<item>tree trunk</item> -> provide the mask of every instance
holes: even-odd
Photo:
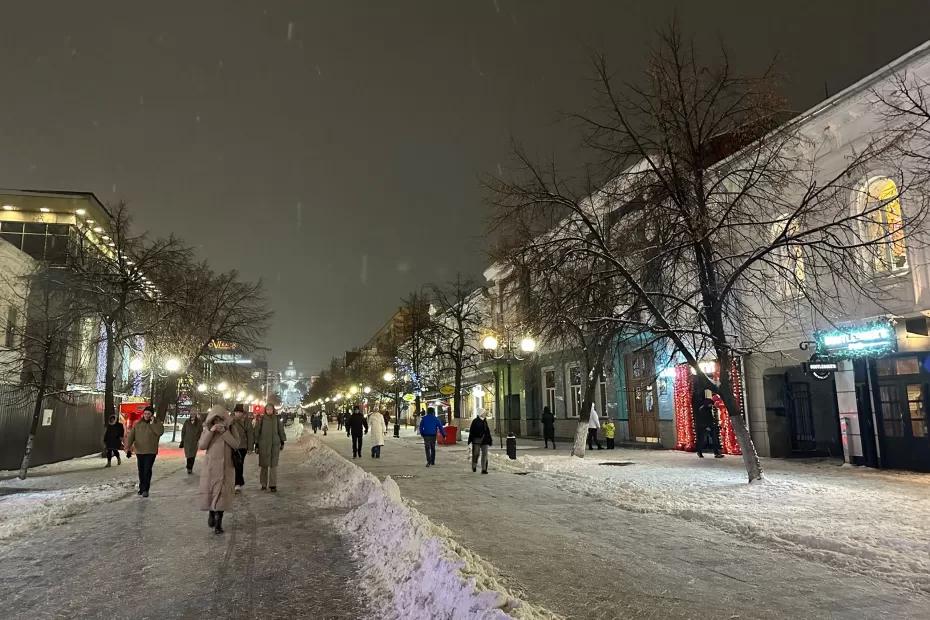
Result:
[[[462,366],[462,361],[460,357],[456,361],[455,366],[454,387],[455,391],[453,395],[453,415],[463,420],[463,426],[464,424],[464,419],[462,409],[462,377],[463,373]]]
[[[738,404],[738,400],[733,391],[733,384],[731,376],[732,360],[728,351],[720,351],[718,355],[720,397],[724,402],[728,412],[735,437],[740,448],[749,483],[755,482],[763,479],[763,470],[757,452],[746,424],[746,420]]]
[[[114,327],[111,323],[105,322],[106,340],[106,344],[107,348],[106,353],[104,395],[104,425],[112,416],[116,415],[115,400],[115,381],[114,370],[116,349],[116,345],[114,335]]]
[[[38,389],[35,402],[33,416],[19,473],[19,479],[26,479],[29,467],[36,434],[42,412],[42,408],[45,392],[43,380],[43,386]]]
[[[582,401],[582,407],[579,416],[579,424],[576,430],[574,446],[573,445],[572,455],[584,459],[587,440],[588,426],[591,410],[594,403],[595,392],[598,380],[603,370],[603,363],[599,360],[595,365],[594,372],[589,372],[586,379],[584,397]]]

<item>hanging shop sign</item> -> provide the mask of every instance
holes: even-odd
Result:
[[[838,359],[848,359],[884,355],[896,351],[897,341],[894,326],[889,320],[870,322],[870,323],[815,332],[814,337],[817,344],[817,350],[818,354]]]
[[[837,360],[823,359],[813,359],[802,364],[804,372],[819,380],[826,380],[832,377],[835,372],[839,369],[839,363]]]
[[[414,401],[416,399],[415,398],[414,394],[408,393],[403,396],[403,400],[409,403]]]
[[[440,387],[439,390],[440,393],[445,396],[450,396],[455,393],[455,388],[451,385],[446,384]]]

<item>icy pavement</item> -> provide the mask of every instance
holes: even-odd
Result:
[[[224,521],[225,534],[217,537],[207,527],[205,514],[197,509],[198,463],[193,477],[185,474],[180,459],[175,470],[168,473],[170,459],[159,457],[150,499],[133,496],[102,503],[53,527],[33,530],[0,542],[0,600],[4,602],[3,617],[39,619],[50,618],[190,618],[206,616],[233,618],[360,618],[368,615],[354,562],[334,524],[347,511],[321,506],[317,500],[326,485],[298,464],[307,457],[296,442],[289,442],[282,455],[277,494],[261,493],[257,486],[257,458],[249,455],[246,466],[246,489]],[[122,468],[134,472],[136,463],[124,461]],[[63,469],[77,468],[73,461]],[[53,480],[67,474],[46,476]]]
[[[887,573],[881,578],[838,562],[830,554],[799,552],[806,540],[797,535],[788,546],[754,530],[806,531],[821,541],[831,540],[830,532],[854,523],[859,532],[876,525],[879,535],[887,530],[874,519],[891,518],[887,531],[903,526],[903,541],[896,549],[907,567],[921,567],[927,559],[926,544],[909,533],[927,524],[925,476],[850,471],[830,464],[816,466],[768,461],[770,483],[756,487],[746,486],[736,458],[699,461],[695,455],[655,451],[618,450],[591,453],[581,464],[553,451],[525,450],[521,461],[503,468],[500,456],[493,460],[491,475],[472,474],[465,444],[438,448],[437,467],[425,469],[422,446],[413,438],[388,438],[379,461],[366,457],[355,462],[381,478],[390,474],[412,506],[435,522],[448,528],[458,542],[498,568],[506,586],[530,602],[572,618],[862,618],[927,618],[930,599],[914,580]],[[351,454],[349,439],[335,431],[324,440],[345,457]],[[895,506],[879,511],[883,491],[894,494]],[[597,464],[608,460],[635,463],[614,468]],[[855,538],[837,533],[835,549]],[[857,556],[865,565],[868,553]]]

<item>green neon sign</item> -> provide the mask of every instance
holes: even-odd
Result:
[[[845,359],[885,355],[896,351],[897,341],[894,325],[889,320],[883,320],[858,325],[829,330],[816,331],[814,336],[819,354]]]

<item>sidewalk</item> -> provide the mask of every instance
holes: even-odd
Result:
[[[926,595],[882,581],[877,581],[773,548],[764,540],[746,540],[699,520],[689,520],[682,515],[637,509],[638,503],[626,509],[604,499],[593,485],[577,485],[575,475],[563,476],[536,463],[536,472],[522,467],[501,469],[503,459],[497,446],[490,476],[472,474],[466,445],[437,447],[437,467],[426,469],[422,446],[409,432],[400,439],[389,437],[380,460],[371,460],[366,436],[365,457],[354,462],[381,478],[390,475],[396,480],[404,497],[421,512],[452,531],[457,541],[493,564],[507,578],[507,585],[530,601],[571,618],[690,618],[703,616],[753,618],[925,618],[930,600]],[[578,467],[649,477],[664,468],[642,460],[658,451],[617,451],[595,453]],[[687,467],[719,465],[737,476],[738,465],[733,458],[699,463],[694,455],[658,452],[660,458],[687,460]],[[335,431],[323,440],[351,461],[351,440]],[[525,466],[536,457],[543,462],[555,458],[538,449],[522,449],[529,443],[520,439]],[[601,467],[595,463],[634,459],[641,465],[633,467]],[[733,486],[724,492],[736,496],[750,485]],[[641,493],[628,482],[628,497]],[[708,498],[709,511],[716,498]]]
[[[0,543],[0,600],[4,600],[4,617],[38,620],[49,618],[149,619],[210,617],[233,618],[361,618],[370,615],[359,595],[357,569],[345,544],[332,523],[346,512],[320,505],[316,500],[327,488],[301,465],[307,453],[291,440],[282,453],[277,494],[259,492],[257,458],[251,454],[246,461],[246,488],[224,520],[225,534],[217,536],[206,526],[206,517],[197,504],[200,461],[192,477],[184,473],[181,460],[173,471],[163,465],[153,482],[151,498],[143,499],[133,495],[99,504],[55,527],[39,529]]]

